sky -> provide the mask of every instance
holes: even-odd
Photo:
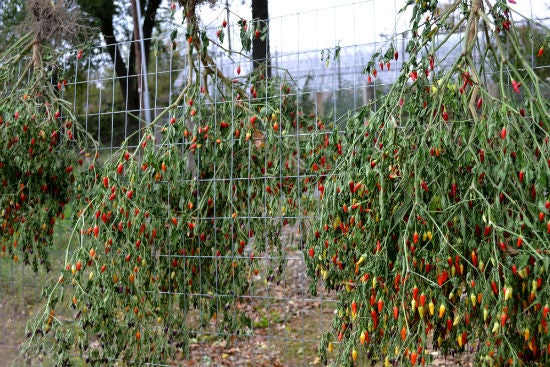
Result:
[[[386,49],[394,34],[400,35],[409,30],[410,12],[399,14],[399,10],[405,6],[407,0],[269,0],[270,34],[270,52],[274,65],[296,77],[313,75],[324,78],[316,83],[324,85],[336,85],[340,83],[340,75],[356,83],[360,78],[359,74],[370,60],[374,51]],[[540,18],[550,18],[550,0],[513,0],[516,4],[508,3],[513,10],[527,17]],[[227,15],[223,5],[226,0],[219,0],[216,9],[205,5],[199,12],[203,26],[219,27]],[[232,12],[229,16],[229,23],[234,24],[240,18],[251,19],[250,0],[229,0]],[[251,68],[250,60],[243,55],[232,54],[230,62],[220,54],[218,63],[226,73],[234,72],[236,63],[246,72]],[[397,75],[399,65],[393,65],[390,71],[378,74],[378,80],[383,83],[394,79]],[[406,43],[399,35],[392,43],[403,56]],[[336,45],[341,47],[340,59],[336,62],[333,57]],[[234,34],[232,49],[238,51],[240,47]],[[322,53],[331,52],[329,67]],[[449,3],[455,0],[440,0],[441,4]],[[496,0],[482,0],[486,5],[487,1],[494,4]],[[228,47],[228,37],[225,37],[224,46]],[[514,20],[520,20],[519,16],[514,15]],[[332,77],[337,74],[338,78]]]
[[[272,51],[284,53],[299,50],[301,51],[334,47],[337,43],[341,46],[379,42],[387,35],[405,31],[408,27],[409,13],[398,15],[397,11],[405,5],[406,0],[269,0],[269,9]],[[550,0],[515,0],[516,4],[509,3],[510,7],[525,16],[550,17]],[[204,22],[214,25],[219,24],[226,16],[224,9],[219,7],[215,9],[204,8],[202,12]],[[233,0],[232,10],[246,19],[250,19],[250,1]],[[488,0],[493,4],[495,0]]]

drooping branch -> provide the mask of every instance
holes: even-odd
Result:
[[[232,89],[236,91],[239,95],[243,96],[247,93],[241,88],[230,80],[224,74],[217,66],[213,59],[207,52],[203,52],[203,46],[201,42],[199,28],[200,30],[199,22],[196,13],[196,8],[200,1],[193,0],[189,0],[182,4],[184,7],[184,12],[186,15],[188,24],[187,26],[188,32],[191,36],[191,42],[188,46],[193,48],[199,55],[201,63],[204,69],[204,73],[207,75],[212,75],[218,79],[231,90]],[[190,66],[190,72],[192,72],[193,66]]]
[[[76,9],[70,6],[63,0],[54,2],[49,0],[27,0],[27,17],[25,27],[30,29],[34,35],[32,61],[36,70],[42,67],[42,45],[47,42],[52,42],[57,44],[63,41],[74,41],[84,33],[84,27],[76,21],[79,17]]]
[[[472,54],[474,46],[476,43],[478,32],[478,25],[480,17],[480,11],[482,7],[482,0],[473,0],[466,28],[465,43],[464,55],[466,56],[469,64],[473,64],[473,58]],[[478,74],[473,65],[470,65],[470,72],[474,85],[468,106],[471,114],[474,120],[477,120],[476,103],[478,97],[480,80]]]

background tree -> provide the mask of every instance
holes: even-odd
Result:
[[[252,47],[252,55],[254,68],[255,70],[265,65],[266,69],[266,73],[269,78],[271,76],[270,57],[269,32],[267,32],[264,37],[254,37]],[[252,18],[258,21],[260,27],[268,26],[269,22],[268,0],[252,0],[251,9],[252,7]]]
[[[2,40],[0,43],[0,52],[3,52],[19,34],[17,26],[23,23],[25,11],[25,3],[20,0],[18,1],[4,1],[0,2],[0,33]]]
[[[82,10],[90,16],[93,21],[92,26],[97,26],[107,46],[107,51],[112,61],[126,105],[126,110],[130,113],[126,116],[125,123],[128,135],[139,129],[139,121],[135,116],[140,111],[140,98],[136,66],[136,47],[133,47],[133,42],[137,40],[132,30],[134,25],[116,21],[130,13],[130,8],[124,8],[117,2],[113,0],[76,0]],[[145,64],[148,65],[151,45],[151,38],[154,29],[157,24],[157,13],[163,0],[145,0],[140,2],[141,7],[143,36],[144,42]],[[132,34],[128,58],[126,63],[121,47],[116,45],[122,41],[118,35]]]
[[[550,36],[544,28],[536,24],[529,22],[517,25],[517,36],[520,43],[525,51],[523,57],[527,57],[532,63],[533,70],[541,80],[547,80],[550,76],[550,68],[547,66],[550,65],[550,52],[548,52],[548,40]],[[504,43],[508,49],[510,61],[516,69],[521,69],[521,57],[510,50],[511,47],[506,38],[502,37]],[[543,90],[546,96],[550,96],[549,91]],[[522,75],[526,74],[522,71]]]
[[[134,45],[138,40],[134,31],[134,23],[126,21],[133,16],[131,7],[114,0],[76,0],[76,3],[89,18],[90,36],[102,38],[106,45],[106,50],[112,62],[121,92],[127,114],[123,116],[121,121],[115,121],[116,129],[114,136],[117,141],[139,129],[140,125],[138,116],[141,109],[138,73],[140,68],[138,50]],[[0,31],[4,40],[0,46],[0,50],[12,40],[21,35],[27,2],[23,0],[5,0],[0,5]],[[144,42],[145,64],[149,65],[151,46],[151,36],[158,25],[158,13],[162,8],[163,0],[141,0],[140,5]],[[266,75],[270,76],[270,58],[268,33],[262,31],[262,35],[252,39],[252,56],[255,70],[261,65],[267,65]],[[263,30],[268,22],[268,0],[251,0],[252,18],[258,19],[257,27]],[[213,5],[215,0],[198,0],[193,3],[195,7],[207,2]],[[120,42],[130,41],[128,46],[121,46]]]

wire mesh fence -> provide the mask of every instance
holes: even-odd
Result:
[[[170,365],[230,365],[305,366],[322,364],[316,353],[322,331],[333,328],[331,323],[336,301],[333,294],[323,289],[315,296],[311,295],[303,257],[304,227],[315,220],[315,211],[308,211],[308,200],[316,200],[321,194],[318,190],[303,202],[296,202],[297,210],[290,215],[270,212],[267,200],[261,210],[252,210],[249,203],[229,203],[242,209],[238,215],[243,227],[219,227],[211,224],[215,220],[232,220],[229,211],[195,218],[201,227],[233,237],[242,232],[251,233],[240,245],[240,251],[225,255],[159,251],[159,261],[183,264],[183,272],[198,273],[199,291],[194,293],[168,287],[161,292],[167,301],[176,296],[219,300],[213,313],[204,314],[201,309],[187,313],[185,323],[192,331],[186,335]],[[299,157],[289,165],[289,157],[277,153],[261,164],[272,169],[253,173],[256,144],[268,149],[278,145],[295,146],[297,151],[305,150],[311,136],[330,134],[319,129],[319,123],[333,126],[336,130],[344,128],[341,117],[382,96],[397,77],[411,36],[398,24],[398,4],[383,4],[379,1],[358,1],[353,3],[277,17],[270,20],[271,56],[274,77],[280,85],[279,91],[265,96],[267,106],[278,100],[281,110],[287,98],[296,99],[295,119],[299,121],[271,140],[250,141],[247,148],[239,150],[249,167],[231,167],[227,176],[213,174],[206,179],[199,179],[201,170],[212,168],[201,166],[200,157],[183,163],[182,170],[197,171],[197,192],[215,187],[214,191],[229,192],[236,181],[248,189],[247,200],[254,200],[254,190],[281,187],[290,179],[298,185],[312,175]],[[176,39],[171,31],[150,39],[151,51],[147,72],[150,111],[143,109],[144,89],[140,90],[140,103],[136,109],[122,92],[135,77],[119,75],[110,60],[108,48],[113,47],[127,60],[134,43],[94,46],[84,50],[84,56],[77,59],[77,50],[66,57],[52,83],[61,85],[59,92],[63,98],[72,102],[78,118],[98,143],[101,157],[110,157],[124,144],[129,151],[136,151],[142,137],[139,129],[157,116],[175,101],[190,75],[190,66],[186,58],[187,46],[181,28]],[[0,264],[0,285],[4,295],[1,302],[0,351],[7,361],[15,356],[24,333],[24,321],[41,304],[38,299],[40,283],[53,276],[40,272],[37,276],[21,264],[4,261]],[[202,274],[213,270],[201,265],[212,262],[233,262],[236,258],[253,259],[256,263],[247,275],[248,285],[243,293],[235,283],[232,292],[219,295],[201,291]],[[232,79],[236,87],[250,88],[248,76],[252,69],[252,61],[226,42],[219,45],[211,44],[210,53],[223,74]],[[375,51],[391,39],[402,58],[390,66],[382,65],[373,80],[362,72]],[[246,331],[220,330],[217,316],[226,312],[224,298],[238,299],[235,313],[243,311],[249,318]],[[216,81],[203,86],[210,98],[198,98],[194,103],[211,105],[220,110],[239,102],[224,100]],[[258,227],[276,226],[282,251],[270,250],[274,238],[253,236],[252,229]],[[471,365],[472,353],[467,353],[460,359],[437,356],[436,365]],[[230,282],[233,276],[228,273],[209,274],[216,284]],[[452,58],[461,53],[460,49],[438,50],[436,58]],[[169,116],[183,116],[191,106],[182,102]],[[61,262],[67,235],[58,237],[58,255]],[[288,198],[280,189],[274,198],[284,203]],[[309,130],[299,129],[301,119],[312,123]],[[168,206],[179,205],[170,201],[170,182],[166,181]],[[186,269],[188,259],[195,260],[199,269]],[[170,123],[167,117],[157,121],[159,130]],[[382,21],[379,16],[382,6],[391,19]],[[179,142],[182,153],[189,148],[189,143]],[[238,39],[236,26],[229,38]],[[234,145],[239,138],[235,135],[227,144]],[[215,40],[216,26],[208,31]],[[364,365],[371,363],[366,357],[359,360]],[[258,247],[266,250],[260,254],[253,254]],[[228,123],[233,126],[242,122],[237,119]],[[233,200],[231,195],[216,200]],[[545,73],[549,66],[539,65]],[[187,121],[188,129],[197,128]],[[534,63],[535,49],[530,51]],[[233,27],[237,20],[229,19]],[[61,225],[61,231],[71,231]],[[41,366],[42,361],[31,361]]]

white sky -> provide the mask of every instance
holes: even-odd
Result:
[[[272,52],[280,52],[284,53],[309,50],[331,48],[338,44],[342,46],[370,43],[383,40],[380,35],[406,31],[410,14],[397,15],[397,11],[404,6],[406,0],[269,0],[270,32]],[[550,0],[515,0],[517,4],[510,4],[511,8],[527,16],[540,17],[550,17]],[[221,7],[212,10],[206,7],[201,11],[203,22],[218,26],[225,17],[225,10]],[[241,0],[233,0],[231,8],[237,14],[246,19],[250,19],[250,0],[244,1],[243,6]],[[233,22],[237,20],[236,15],[231,15],[229,19]]]

